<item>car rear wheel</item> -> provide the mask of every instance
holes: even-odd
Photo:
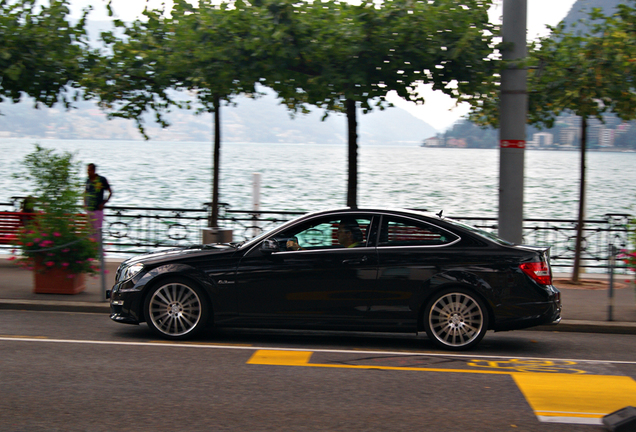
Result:
[[[146,321],[151,330],[160,336],[171,339],[185,339],[193,336],[201,331],[206,325],[209,315],[209,306],[201,289],[191,282],[178,278],[163,281],[152,287],[145,300],[144,309]]]
[[[445,349],[456,350],[464,350],[475,346],[481,341],[488,329],[488,313],[483,302],[479,297],[467,290],[458,288],[445,290],[437,294],[428,304],[424,311],[424,322],[426,333],[433,343]]]

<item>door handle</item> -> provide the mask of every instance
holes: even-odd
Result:
[[[360,258],[351,259],[347,259],[342,261],[342,264],[347,265],[357,265],[365,263],[368,259],[367,256],[364,256]]]

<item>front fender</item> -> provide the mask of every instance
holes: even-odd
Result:
[[[212,293],[216,290],[216,286],[213,281],[206,277],[204,273],[189,265],[180,263],[172,263],[168,264],[162,265],[147,271],[135,284],[133,289],[139,291],[144,291],[150,286],[162,279],[175,276],[184,277],[191,279],[203,287],[207,293]]]
[[[131,306],[131,310],[138,311],[137,314],[140,321],[144,321],[144,316],[143,307],[146,295],[151,287],[165,279],[172,277],[176,277],[190,279],[195,283],[202,287],[207,296],[207,300],[212,308],[215,294],[218,292],[217,287],[204,273],[189,265],[180,263],[171,263],[169,264],[161,265],[146,272],[139,278],[129,290],[134,291],[138,291],[142,295],[134,297],[134,302]]]

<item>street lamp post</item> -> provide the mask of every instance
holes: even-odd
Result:
[[[527,0],[503,0],[503,17],[502,28],[503,44],[502,56],[503,60],[510,62],[502,73],[501,82],[500,111],[500,163],[499,196],[499,236],[507,240],[517,243],[522,243],[523,217],[524,163],[526,136],[527,98],[527,72],[523,65],[516,64],[515,60],[522,61],[527,56],[526,37]]]

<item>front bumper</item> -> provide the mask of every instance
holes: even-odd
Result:
[[[126,324],[140,324],[142,318],[140,314],[141,292],[136,290],[131,289],[132,285],[130,281],[125,281],[114,285],[109,295],[111,312],[110,317],[113,321]]]

